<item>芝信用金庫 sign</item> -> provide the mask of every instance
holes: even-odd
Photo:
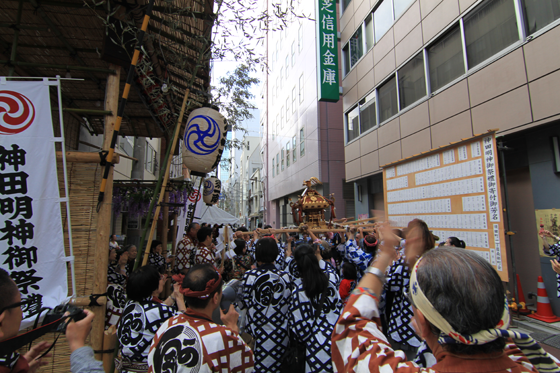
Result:
[[[338,45],[336,0],[318,0],[317,7],[317,49],[318,90],[318,101],[338,102],[340,93],[339,88],[340,84],[338,60]]]

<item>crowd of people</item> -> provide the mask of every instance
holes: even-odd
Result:
[[[134,245],[121,249],[112,236],[109,252],[106,328],[116,333],[119,347],[115,365],[119,372],[383,372],[416,372],[422,370],[437,372],[560,372],[557,360],[545,352],[530,336],[509,330],[509,310],[500,276],[486,260],[466,248],[465,241],[450,236],[439,243],[424,221],[415,218],[404,230],[392,229],[386,222],[364,227],[349,225],[347,229],[317,234],[303,226],[298,233],[283,233],[269,226],[250,232],[244,227],[238,228],[230,240],[222,226],[193,223],[188,226],[184,238],[177,245],[174,256],[168,254],[159,241],[152,242],[147,265],[133,269],[138,251]],[[72,325],[79,333],[72,357],[72,373],[101,372],[102,368],[84,344],[87,326],[83,320]],[[12,299],[17,305],[19,295],[2,292],[0,296],[0,342],[6,338],[4,318]],[[26,356],[32,368],[40,363],[33,359],[45,348],[38,345],[35,355]],[[544,246],[550,254],[558,255],[560,244]],[[9,285],[9,277],[0,286]],[[94,316],[88,311],[86,321]]]

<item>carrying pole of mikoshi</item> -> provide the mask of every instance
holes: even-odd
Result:
[[[118,107],[117,117],[114,125],[113,134],[110,147],[106,156],[106,160],[105,167],[98,197],[97,211],[99,211],[102,202],[103,202],[110,170],[112,166],[114,151],[120,128],[124,114],[124,111],[136,69],[136,65],[138,61],[143,42],[148,26],[155,0],[150,0],[148,4],[142,25],[137,37],[138,41],[131,61],[131,65],[128,71],[126,81],[121,100]]]

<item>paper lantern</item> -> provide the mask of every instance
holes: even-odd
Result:
[[[221,189],[221,181],[216,177],[211,177],[206,179],[204,183],[203,200],[207,206],[211,206],[216,204],[219,200]]]
[[[187,122],[186,128],[183,140],[184,146],[182,151],[183,163],[191,172],[194,176],[204,176],[215,169],[220,162],[226,140],[226,127],[224,117],[216,110],[208,108],[200,108],[191,112]]]

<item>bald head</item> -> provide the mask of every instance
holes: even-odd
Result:
[[[190,269],[183,280],[182,287],[184,288],[188,288],[193,291],[204,291],[209,281],[220,278],[214,266],[210,264],[197,264]],[[190,308],[195,309],[202,309],[207,306],[210,298],[217,292],[221,292],[221,283],[209,297],[205,299],[190,297],[185,297],[185,301]]]

